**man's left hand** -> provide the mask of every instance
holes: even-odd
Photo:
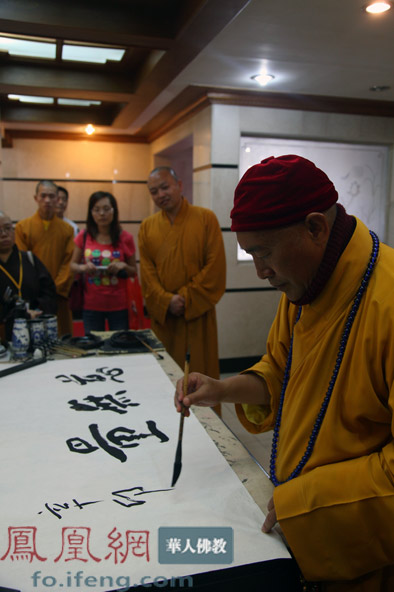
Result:
[[[268,503],[267,507],[268,513],[267,513],[265,521],[262,527],[262,531],[266,533],[269,533],[275,525],[277,521],[277,517],[276,512],[274,505],[274,500],[272,496]]]

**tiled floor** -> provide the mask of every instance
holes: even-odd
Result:
[[[261,434],[250,434],[240,423],[236,415],[234,405],[225,402],[222,406],[222,419],[229,428],[242,443],[249,452],[264,469],[269,474],[269,465],[271,449],[272,431]],[[226,374],[221,376],[221,379],[231,375]]]

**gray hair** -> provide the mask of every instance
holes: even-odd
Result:
[[[159,166],[155,168],[150,172],[149,177],[159,172],[165,171],[169,173],[174,179],[174,180],[178,182],[180,180],[179,179],[174,169],[168,166]]]

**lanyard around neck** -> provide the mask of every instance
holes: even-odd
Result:
[[[21,287],[23,278],[23,270],[21,253],[18,249],[19,259],[19,279],[17,283],[15,279],[14,279],[8,271],[0,264],[0,268],[11,281],[14,284],[18,291],[18,297],[22,297],[21,291]]]

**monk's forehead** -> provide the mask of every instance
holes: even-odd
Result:
[[[52,193],[57,194],[57,187],[54,183],[50,182],[42,182],[44,183],[40,183],[37,187],[37,194],[42,193]]]
[[[292,226],[278,228],[250,231],[239,231],[236,233],[238,242],[241,246],[245,245],[248,249],[253,250],[260,248],[271,248],[282,242],[283,242],[295,237],[296,234],[300,225],[290,225]]]
[[[172,183],[170,182],[176,183],[176,181],[173,177],[170,172],[165,170],[161,170],[156,172],[149,176],[148,181],[148,187],[154,187],[159,186],[164,183]]]
[[[0,213],[0,223],[1,225],[6,224],[12,223],[12,222],[9,216],[1,212]]]

